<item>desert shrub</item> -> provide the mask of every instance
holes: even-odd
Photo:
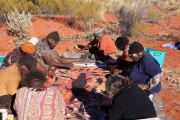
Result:
[[[10,32],[14,35],[15,39],[14,43],[17,47],[18,46],[22,43],[26,41],[27,41],[28,33],[28,29],[27,29],[30,25],[31,27],[32,22],[31,24],[31,14],[29,13],[25,14],[24,10],[22,13],[19,13],[17,9],[15,8],[14,7],[14,11],[8,13],[5,18],[9,28],[8,28]]]
[[[136,38],[142,35],[142,33],[146,32],[147,24],[148,23],[143,22],[135,21],[132,26],[131,29],[131,36],[134,38]]]
[[[15,8],[13,8],[15,4],[14,0],[0,0],[0,11],[3,13],[7,13],[13,10]]]
[[[69,16],[68,19],[70,22],[70,24],[74,23],[74,21],[78,20],[82,20],[85,22],[90,21],[88,20],[92,19],[95,21],[103,21],[104,19],[104,14],[106,11],[106,2],[104,2],[104,0],[63,0],[1,0],[0,3],[0,11],[4,12],[2,13],[7,13],[11,11],[16,7],[19,12],[26,11],[24,12],[28,12],[34,15],[35,14],[43,14],[50,18],[54,15],[60,14],[61,15],[67,15]]]
[[[148,11],[149,5],[149,4],[145,2],[147,1],[141,0],[138,1],[134,0],[127,0],[122,2],[120,2],[119,5],[119,10],[114,12],[118,15],[117,16],[119,23],[119,25],[121,30],[121,34],[124,36],[131,36],[132,33],[131,32],[133,26],[135,22],[139,22],[138,23],[142,21],[144,16],[146,15]]]
[[[105,6],[104,5],[101,1],[91,0],[79,0],[75,1],[69,0],[61,0],[61,3],[58,4],[64,7],[59,7],[59,13],[64,14],[69,16],[68,19],[69,25],[71,25],[71,27],[76,20],[81,20],[85,22],[85,23],[89,21],[90,20],[99,21],[103,21],[104,19]]]
[[[75,10],[73,16],[75,19],[79,19],[84,21],[88,21],[91,17],[92,18],[97,21],[102,19],[100,18],[99,14],[100,16],[100,9],[102,9],[100,4],[101,3],[94,0],[90,1],[80,0],[77,2],[79,2],[78,6],[79,8]]]
[[[180,15],[180,9],[178,9],[174,12],[176,12],[176,15]]]
[[[154,23],[156,23],[161,19],[163,18],[163,14],[161,10],[152,6],[151,6],[149,10],[148,11],[147,16],[146,16],[148,20]]]
[[[59,0],[37,0],[36,4],[39,6],[42,12],[42,14],[53,15],[58,13],[58,6]]]
[[[24,12],[22,11],[29,12],[31,14],[41,14],[41,10],[40,7],[39,7],[32,2],[33,1],[23,0],[18,0],[15,4],[15,6],[18,10],[20,12]]]
[[[161,10],[166,12],[171,11],[177,10],[178,9],[180,4],[179,5],[180,1],[176,0],[158,0],[157,7]]]
[[[3,13],[7,13],[13,11],[15,6],[17,8],[19,12],[25,11],[26,12],[30,12],[32,14],[39,14],[41,13],[40,8],[36,5],[30,0],[1,0],[0,3],[0,9]]]
[[[0,28],[2,25],[3,24],[6,22],[4,15],[4,13],[0,11]]]

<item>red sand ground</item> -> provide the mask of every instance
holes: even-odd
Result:
[[[180,89],[180,85],[178,89],[177,84],[171,82],[169,79],[167,81],[166,79],[171,77],[172,79],[178,81],[179,79],[179,85],[180,83],[180,79],[179,75],[180,71],[180,64],[179,60],[180,50],[170,49],[165,48],[161,47],[161,45],[172,41],[171,39],[167,40],[154,40],[153,37],[143,37],[140,41],[144,46],[161,50],[166,52],[164,63],[162,67],[164,73],[163,82],[163,87],[161,91],[158,95],[162,101],[164,103],[165,107],[162,111],[164,113],[169,116],[174,120],[180,120],[180,94],[179,96]],[[59,32],[60,34],[61,35],[80,34],[80,31],[74,29],[69,27],[65,18],[65,17],[60,16],[58,17],[54,17],[50,20],[48,21],[42,18],[38,17],[34,17],[33,20],[33,32],[30,33],[30,37],[37,36],[35,37],[41,38],[45,36],[50,32],[55,30]],[[176,30],[177,33],[179,33],[178,29],[180,28],[180,16],[174,16],[169,22],[169,26],[168,24],[168,20],[165,19],[161,21],[156,25],[150,25],[147,29],[147,33],[150,34],[155,34],[168,33]],[[0,30],[0,53],[1,55],[6,54],[11,51],[14,47],[10,46],[9,42],[14,39],[12,36],[8,36],[6,32],[8,26],[4,25],[3,26]],[[66,41],[61,41],[59,42],[57,47],[56,48],[58,52],[64,52],[69,47],[73,47],[75,43],[76,44],[87,44],[87,41],[75,41],[70,40]],[[106,19],[105,23],[110,23],[113,19],[108,14],[104,14]]]

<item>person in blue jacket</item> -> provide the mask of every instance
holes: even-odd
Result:
[[[163,74],[160,66],[156,59],[147,52],[145,51],[143,46],[141,43],[137,42],[133,42],[129,47],[129,53],[130,59],[131,57],[133,61],[131,64],[127,69],[122,72],[123,75],[128,77],[133,80],[133,84],[137,85],[144,90],[149,94],[157,93],[160,92],[161,88],[161,83],[160,78],[161,78]]]

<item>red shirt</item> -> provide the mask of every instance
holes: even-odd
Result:
[[[97,45],[98,50],[103,50],[104,52],[104,54],[109,54],[114,53],[116,48],[113,40],[107,35],[103,35],[99,41]]]

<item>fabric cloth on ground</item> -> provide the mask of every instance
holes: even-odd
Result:
[[[1,70],[6,68],[14,63],[15,63],[20,59],[21,59],[23,55],[22,56],[21,49],[19,47],[14,49],[13,50],[13,51],[8,54],[3,61],[1,66],[0,69]]]
[[[172,42],[164,44],[163,43],[162,47],[176,49],[180,49],[180,42]]]
[[[74,66],[71,70],[59,69],[58,75],[57,73],[58,79],[56,83],[52,78],[48,83],[48,84],[52,84],[56,85],[61,92],[67,106],[67,117],[73,119],[80,119],[97,120],[103,118],[107,116],[106,111],[107,111],[107,107],[111,104],[110,100],[107,96],[106,92],[105,91],[105,84],[106,78],[109,73],[110,72],[106,69],[95,66],[88,66],[84,65],[86,66]]]
[[[16,92],[18,88],[20,80],[21,80],[21,77],[16,63],[14,63],[14,64],[1,71],[0,72],[0,88],[1,88],[0,92],[0,96],[5,95],[14,95]]]
[[[83,53],[75,53],[71,54],[66,52],[67,53],[63,53],[62,56],[66,58],[82,58],[83,57]]]
[[[67,106],[67,117],[72,118],[83,119],[98,120],[98,119],[106,116],[106,111],[105,113],[107,107],[110,103],[110,99],[108,98],[106,93],[105,90],[105,75],[109,73],[109,71],[99,68],[95,66],[74,66],[71,70],[59,69],[59,78],[57,82],[52,81],[48,81],[51,85],[52,83],[56,84],[60,84],[59,89],[62,93],[64,99]]]
[[[157,95],[158,94],[153,94],[152,99],[151,99],[153,103],[156,110],[162,110],[164,107],[164,105]]]
[[[128,69],[124,70],[123,73],[126,76],[132,79],[133,80],[133,84],[137,85],[140,84],[146,84],[150,79],[156,75],[161,73],[162,71],[160,67],[158,62],[147,52],[146,52],[143,57],[142,57],[140,61],[131,63],[131,64]],[[161,82],[159,82],[156,86],[151,89],[150,88],[151,93],[158,93],[161,89]]]
[[[94,60],[90,60],[88,57],[87,60],[84,62],[74,62],[72,63],[76,66],[88,66],[86,65],[93,67],[91,66],[103,67],[107,67],[107,63],[111,63],[116,62],[116,59],[100,60],[96,61]]]
[[[22,88],[20,88],[17,92],[15,101],[14,105],[15,111],[16,109],[17,115],[19,120],[51,120],[49,119],[56,120],[65,120],[64,114],[66,106],[59,90],[55,87],[48,87],[46,90],[42,91],[36,91],[30,88],[24,87]]]
[[[125,88],[119,91],[120,92],[113,97],[112,106],[111,105],[108,112],[108,116],[109,120],[117,120],[138,119],[147,118],[156,117],[156,112],[152,102],[144,91],[140,90],[142,89],[134,85],[133,85],[129,88]]]

